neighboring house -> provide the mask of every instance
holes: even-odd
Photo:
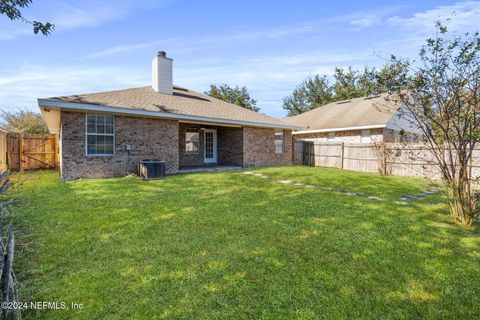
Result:
[[[309,140],[323,142],[334,142],[367,143],[376,141],[393,142],[415,142],[420,135],[420,131],[402,116],[406,112],[402,108],[402,104],[387,94],[383,94],[374,96],[358,98],[344,101],[334,102],[317,108],[296,116],[285,118],[284,121],[289,124],[303,127],[303,130],[299,130],[293,133],[296,140]]]
[[[38,99],[38,103],[51,133],[59,133],[60,163],[61,176],[63,180],[86,178],[118,176],[137,171],[139,161],[145,159],[158,159],[166,161],[166,173],[175,173],[184,167],[211,165],[223,165],[247,167],[255,166],[292,164],[292,129],[299,128],[274,118],[186,89],[172,85],[172,59],[166,57],[165,52],[159,52],[152,62],[152,86],[97,93]]]

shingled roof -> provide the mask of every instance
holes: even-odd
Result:
[[[385,127],[389,121],[402,104],[391,97],[387,93],[375,96],[358,98],[345,101],[334,102],[312,110],[299,115],[286,118],[283,119],[286,123],[303,127],[305,131],[333,131],[348,130],[356,128],[375,127]]]
[[[279,119],[274,118],[197,92],[176,86],[173,87],[173,94],[166,94],[157,92],[150,86],[112,91],[47,98],[38,100],[40,107],[56,107],[61,109],[86,110],[92,110],[92,108],[105,109],[104,111],[132,114],[141,114],[145,116],[162,117],[177,119],[187,119],[191,118],[200,121],[235,123],[254,126],[263,126],[283,128],[295,128],[295,125],[290,125]]]

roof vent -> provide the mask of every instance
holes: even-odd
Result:
[[[380,94],[373,94],[375,95],[371,95],[364,98],[364,100],[367,100],[376,98],[380,97]]]

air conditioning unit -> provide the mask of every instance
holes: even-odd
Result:
[[[147,159],[139,162],[139,175],[145,180],[161,179],[165,177],[165,161],[152,159]]]

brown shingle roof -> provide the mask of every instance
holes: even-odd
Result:
[[[53,102],[63,102],[120,108],[134,109],[148,111],[161,112],[176,115],[184,115],[246,122],[253,123],[275,125],[281,127],[290,126],[281,120],[262,114],[247,109],[197,92],[175,86],[173,95],[159,93],[149,86],[112,91],[96,93],[75,95],[49,98],[39,100]]]
[[[297,116],[290,117],[283,119],[288,124],[301,126],[306,130],[336,129],[339,128],[349,128],[369,126],[382,126],[386,125],[396,111],[400,107],[400,103],[395,100],[387,94],[383,94],[373,97],[363,97],[341,102],[334,102],[312,110]]]

